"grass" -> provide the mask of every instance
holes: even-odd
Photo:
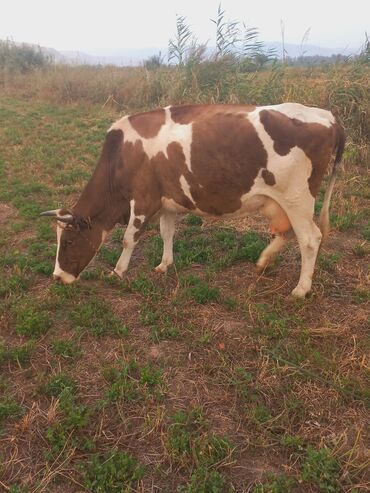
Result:
[[[0,397],[0,428],[6,420],[15,419],[19,417],[22,414],[23,410],[22,406],[12,397]]]
[[[156,368],[151,365],[147,365],[140,367],[133,361],[123,362],[117,367],[111,367],[104,369],[103,373],[104,377],[108,384],[108,388],[106,391],[106,401],[109,403],[118,401],[125,402],[135,402],[144,399],[154,398],[159,399],[162,394],[162,389],[163,385],[161,369]]]
[[[31,357],[34,345],[31,341],[27,343],[19,346],[15,346],[11,347],[0,344],[0,364],[8,362],[16,363],[21,366],[28,365]]]
[[[107,69],[57,68],[42,81],[35,72],[27,79],[15,77],[13,89],[5,88],[0,97],[0,114],[8,123],[0,129],[0,266],[0,360],[1,482],[11,491],[146,491],[201,493],[230,492],[367,492],[366,468],[368,381],[367,369],[369,292],[366,281],[369,248],[367,212],[368,186],[364,140],[366,133],[366,96],[356,92],[357,103],[349,104],[342,87],[366,87],[368,75],[361,69],[356,79],[349,68],[303,71],[286,69],[233,79],[225,72],[219,98],[224,101],[241,99],[271,103],[291,99],[325,107],[330,93],[330,106],[342,115],[350,135],[345,164],[335,186],[332,204],[332,230],[329,242],[321,249],[311,295],[305,302],[290,301],[289,294],[299,276],[299,252],[292,242],[270,270],[258,275],[252,265],[269,239],[266,226],[252,219],[219,223],[188,215],[179,222],[175,238],[175,265],[163,276],[151,271],[160,262],[162,245],[157,225],[148,227],[135,251],[129,271],[123,281],[105,276],[121,251],[122,229],[117,229],[79,283],[67,287],[50,281],[55,255],[55,224],[37,216],[39,211],[73,204],[94,166],[106,130],[117,115],[116,108],[102,107],[107,98]],[[111,71],[112,80],[126,76],[114,97],[131,110],[148,109],[159,104],[193,101],[197,88],[190,94],[172,71],[146,74],[139,69]],[[202,81],[197,101],[209,101],[219,93],[205,82],[209,74],[195,71],[193,81]],[[62,76],[70,83],[69,104],[62,104],[66,89],[63,83],[53,94],[47,90]],[[21,94],[30,85],[35,89],[26,99]],[[95,104],[91,104],[91,87],[96,87]]]
[[[109,334],[117,336],[124,336],[128,334],[128,327],[120,321],[117,317],[115,317],[110,308],[104,301],[94,298],[93,298],[88,301],[77,305],[70,313],[70,322],[77,332],[81,332],[88,331],[95,336],[98,337]]]
[[[51,325],[51,321],[48,312],[46,308],[37,307],[34,305],[28,306],[26,305],[22,308],[16,307],[16,329],[15,327],[17,333],[31,338],[36,338],[47,332]]]
[[[137,481],[141,479],[144,473],[144,468],[128,453],[116,450],[112,450],[103,454],[96,454],[92,456],[88,462],[81,464],[84,480],[84,485],[87,490],[93,493],[119,493],[123,491],[128,493],[132,491]]]

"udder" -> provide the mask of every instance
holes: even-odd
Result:
[[[283,234],[287,232],[291,229],[291,224],[287,215],[277,202],[270,198],[267,198],[263,206],[261,207],[260,212],[271,220],[270,229],[272,234]]]

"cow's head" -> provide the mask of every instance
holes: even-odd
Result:
[[[104,240],[106,233],[102,226],[99,222],[93,222],[88,218],[84,218],[64,209],[42,212],[41,216],[49,216],[57,219],[57,250],[55,266],[53,277],[65,284],[69,284],[75,281],[83,270],[95,256]]]

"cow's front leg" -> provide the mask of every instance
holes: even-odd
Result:
[[[163,253],[161,262],[155,269],[156,272],[164,273],[167,269],[173,262],[173,240],[175,229],[175,225],[176,213],[172,212],[164,212],[160,218],[160,233],[164,243],[163,248]]]
[[[132,205],[131,210],[130,219],[123,238],[123,250],[119,259],[114,269],[114,273],[121,277],[128,267],[131,257],[133,251],[138,241],[139,237],[142,232],[147,221],[146,217],[144,215],[136,216],[134,212],[134,208]]]

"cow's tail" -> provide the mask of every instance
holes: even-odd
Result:
[[[330,201],[332,194],[336,178],[337,168],[341,161],[345,145],[345,135],[344,130],[340,124],[336,123],[335,126],[336,138],[336,142],[334,150],[335,154],[335,158],[328,186],[325,193],[323,204],[320,214],[319,219],[319,225],[322,235],[322,243],[328,238],[330,226],[329,219],[329,213]]]

